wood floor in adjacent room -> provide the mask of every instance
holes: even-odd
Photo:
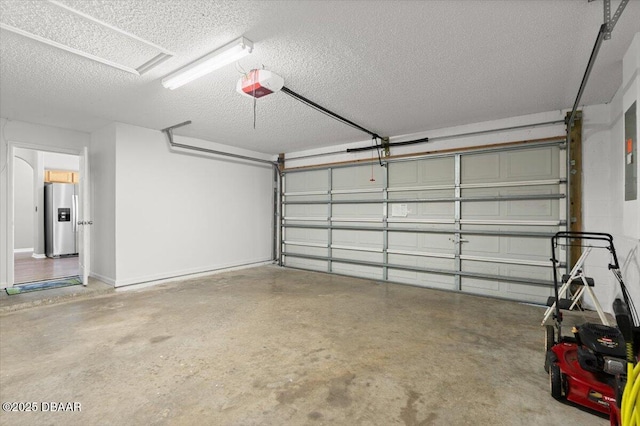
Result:
[[[16,253],[14,256],[14,283],[18,284],[32,282],[78,275],[79,273],[79,260],[77,256],[52,259],[51,258],[37,259],[32,257],[32,253]]]

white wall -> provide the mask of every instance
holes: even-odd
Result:
[[[586,230],[612,233],[622,270],[624,280],[638,309],[640,305],[640,217],[638,210],[638,201],[624,201],[624,171],[625,167],[624,124],[624,113],[634,101],[640,102],[640,32],[635,37],[623,60],[623,82],[611,103],[607,105],[598,105],[585,108],[583,128],[583,159],[585,172],[583,178],[584,197],[583,222]],[[605,310],[610,312],[613,301],[619,294],[618,286],[607,268],[609,256],[601,253],[590,258],[587,264],[587,274],[596,279],[595,294]],[[640,161],[636,158],[636,167],[639,167]],[[636,126],[640,130],[640,119]]]
[[[271,260],[272,234],[272,170],[270,166],[237,161],[221,158],[209,158],[169,151],[166,137],[163,132],[117,123],[115,152],[116,182],[115,192],[116,260],[116,286],[127,285]],[[207,145],[217,149],[209,143],[189,138],[176,137],[176,142],[193,145]]]
[[[170,152],[165,135],[159,131],[114,123],[90,135],[84,133],[0,118],[0,148],[2,169],[0,191],[0,285],[6,288],[8,280],[7,257],[8,232],[12,225],[8,211],[7,144],[17,147],[79,155],[85,146],[90,146],[90,171],[92,183],[92,275],[118,286],[267,261],[271,260],[272,212],[272,168],[267,165],[259,165],[220,157],[208,158],[198,155]],[[175,141],[258,157],[265,156],[194,139],[177,137]]]
[[[43,156],[43,164],[45,170],[59,170],[72,171],[79,172],[79,156],[49,152],[45,152]]]
[[[70,154],[80,154],[84,146],[88,146],[90,141],[90,135],[87,133],[19,121],[0,118],[0,256],[0,289],[8,286],[8,270],[7,266],[8,250],[12,251],[12,247],[8,247],[8,231],[13,224],[9,221],[13,216],[13,212],[9,212],[8,207],[9,182],[8,175],[9,170],[8,163],[8,144],[17,147],[48,151],[55,151]]]

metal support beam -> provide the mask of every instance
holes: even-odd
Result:
[[[339,258],[332,258],[333,262],[355,265],[378,267],[383,266],[391,269],[426,273],[482,279],[493,281],[503,281],[539,286],[545,288],[553,288],[553,283],[552,281],[520,277],[514,277],[491,274],[487,274],[472,272],[468,272],[421,267],[407,265],[391,264],[382,264],[374,262],[353,259]],[[303,254],[299,253],[290,253],[284,252],[283,257],[293,257],[313,260],[328,261],[328,257]],[[385,278],[384,282],[392,282]]]
[[[459,274],[462,270],[462,263],[461,259],[462,249],[462,244],[463,240],[461,236],[461,210],[462,206],[461,199],[461,154],[456,154],[454,158],[454,196],[456,200],[454,203],[454,218],[455,222],[454,226],[456,231],[454,235],[454,249],[455,253],[454,268],[459,273],[454,276],[455,286],[455,290],[462,291],[462,280]]]
[[[328,255],[329,261],[328,259],[327,263],[328,272],[333,272],[333,266],[332,262],[333,256],[333,251],[332,247],[333,243],[333,230],[329,225],[327,228]],[[333,203],[331,202],[333,198],[333,194],[331,191],[333,188],[333,172],[331,168],[327,169],[329,194],[330,199],[327,205],[327,210],[328,218],[331,218],[333,214]],[[330,224],[330,221],[327,222]]]
[[[388,219],[389,215],[388,202],[389,171],[389,167],[383,167],[383,203],[382,207],[383,229],[383,262],[385,265],[388,264],[388,259],[389,241],[388,234],[389,224]],[[383,280],[388,280],[388,270],[387,266],[383,266]]]
[[[290,205],[313,205],[329,203],[334,204],[373,204],[382,203],[387,204],[410,203],[433,203],[456,202],[462,201],[467,202],[509,201],[540,200],[552,200],[565,198],[565,194],[530,194],[516,195],[494,196],[478,196],[456,197],[428,198],[386,199],[381,200],[379,199],[342,200],[329,200],[331,199],[316,200],[284,201],[283,204]]]

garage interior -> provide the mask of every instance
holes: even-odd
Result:
[[[561,230],[611,233],[631,297],[640,305],[640,218],[637,199],[637,102],[640,96],[640,2],[596,0],[546,1],[401,1],[303,2],[3,0],[0,4],[0,288],[0,399],[5,402],[81,403],[81,411],[0,412],[1,424],[436,424],[607,424],[608,418],[552,399],[544,363],[543,315],[554,290],[550,238]],[[77,230],[79,286],[8,295],[22,286],[17,258],[44,258],[41,193],[46,169],[76,173],[79,179]],[[597,299],[608,316],[619,290],[608,269],[606,252],[589,256],[583,269],[594,280]],[[170,85],[173,75],[228,47],[241,47],[245,56],[177,88]],[[557,250],[563,272],[576,263],[582,248],[566,246]],[[594,318],[594,299],[584,297],[581,311],[566,312],[569,321]],[[42,166],[46,154],[78,157],[77,166]],[[34,173],[27,197],[17,171],[27,163]]]

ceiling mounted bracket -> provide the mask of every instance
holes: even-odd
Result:
[[[384,158],[385,157],[389,157],[390,155],[390,148],[389,137],[384,137],[382,138],[381,139],[381,144]]]
[[[606,29],[604,37],[605,40],[609,40],[611,38],[611,34],[619,18],[626,6],[629,0],[622,0],[618,6],[612,18],[611,15],[611,0],[603,0],[603,6],[604,24],[606,25]]]

